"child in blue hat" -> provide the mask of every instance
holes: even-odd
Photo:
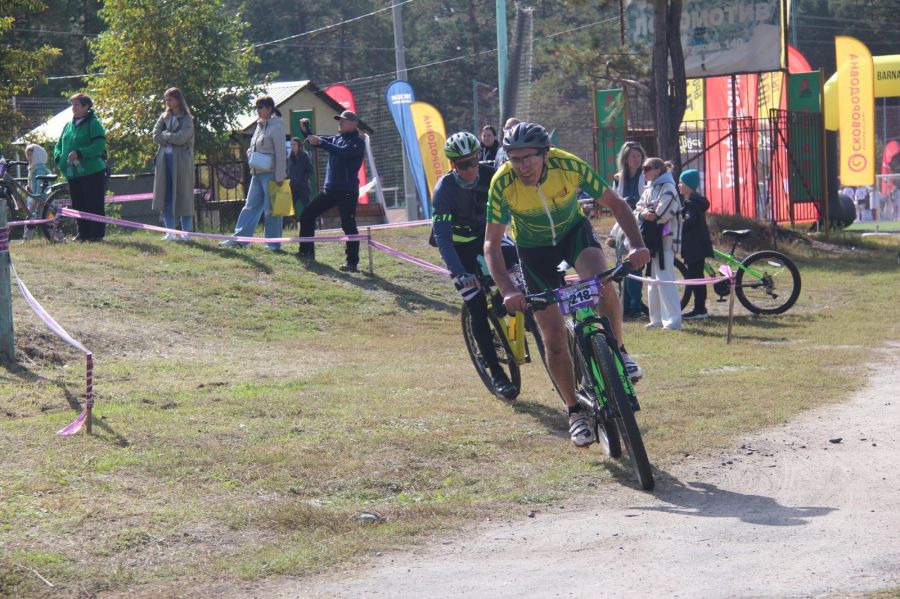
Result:
[[[707,257],[714,257],[712,243],[705,215],[710,206],[709,200],[699,193],[701,178],[700,173],[694,168],[681,172],[678,188],[683,200],[683,219],[681,253],[687,269],[687,279],[702,278],[704,275],[704,262]],[[682,320],[701,320],[709,317],[706,307],[707,290],[705,285],[687,286],[694,302],[694,309],[682,316]]]

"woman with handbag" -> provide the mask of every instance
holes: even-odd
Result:
[[[245,205],[239,215],[234,234],[235,237],[252,237],[261,215],[265,214],[264,229],[266,238],[281,238],[283,229],[283,216],[272,216],[269,186],[271,181],[281,188],[286,178],[286,130],[279,111],[271,97],[264,96],[257,99],[255,104],[258,117],[257,126],[247,152],[250,169],[252,174]],[[230,239],[218,244],[224,248],[245,247],[246,243]],[[268,243],[264,246],[269,250],[281,251],[280,243]]]
[[[156,159],[152,208],[161,211],[165,228],[176,230],[176,217],[180,218],[181,230],[186,231],[193,231],[194,203],[194,132],[192,116],[182,93],[178,88],[173,87],[165,90],[164,97],[166,109],[159,117],[154,127],[152,137],[159,147]],[[161,239],[168,241],[183,241],[188,237],[167,233]]]
[[[680,292],[676,285],[664,283],[675,280],[674,256],[680,247],[681,225],[681,201],[674,179],[661,158],[647,158],[642,168],[647,184],[635,209],[646,244],[652,255],[650,278],[660,282],[648,284],[648,302],[650,322],[645,327],[649,329],[662,327],[668,330],[680,330],[682,326]]]

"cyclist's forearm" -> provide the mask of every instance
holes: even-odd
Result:
[[[516,289],[514,284],[506,271],[506,265],[502,254],[501,243],[488,240],[485,244],[485,260],[492,278],[500,291],[501,295],[505,296]]]

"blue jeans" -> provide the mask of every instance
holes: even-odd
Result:
[[[623,291],[623,313],[631,315],[638,315],[642,314],[642,283],[626,277],[623,281],[624,290]],[[642,273],[640,269],[637,270],[628,270],[629,274],[634,274],[641,277]]]
[[[264,229],[266,238],[277,238],[282,236],[283,228],[283,216],[275,217],[271,215],[271,206],[269,198],[268,183],[275,180],[274,172],[268,173],[259,173],[252,176],[245,204],[238,218],[234,234],[235,236],[252,237],[258,224],[261,215],[265,213]],[[274,250],[280,249],[280,243],[266,243],[267,247]]]
[[[164,154],[165,158],[166,175],[165,198],[164,207],[162,213],[163,221],[166,228],[171,229],[176,229],[176,224],[174,212],[174,200],[172,171],[173,165],[173,154]],[[184,231],[193,231],[193,216],[181,216],[181,229]]]

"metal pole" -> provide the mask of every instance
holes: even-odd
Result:
[[[501,126],[508,116],[504,102],[507,77],[507,56],[508,52],[507,43],[506,0],[496,0],[497,45],[498,63],[498,84],[499,100],[500,120]]]
[[[392,14],[394,37],[396,72],[397,79],[405,81],[407,76],[402,18],[402,5],[392,4]],[[419,208],[414,183],[408,168],[405,148],[401,145],[401,154],[404,188],[404,195],[406,203],[407,217],[409,221],[418,220],[418,214]]]
[[[6,205],[4,201],[0,206],[0,362],[11,365],[16,362],[15,353],[10,277],[9,228],[7,222]]]
[[[477,137],[478,133],[479,125],[478,114],[478,98],[477,89],[478,83],[476,79],[472,79],[473,99],[473,131]]]
[[[741,177],[738,146],[739,140],[737,122],[737,75],[731,75],[731,93],[732,107],[731,122],[733,175],[734,191],[734,214],[740,216],[741,214],[740,199]]]
[[[787,0],[789,3],[790,11],[791,41],[791,45],[795,48],[797,48],[797,5],[799,4],[799,0]]]

